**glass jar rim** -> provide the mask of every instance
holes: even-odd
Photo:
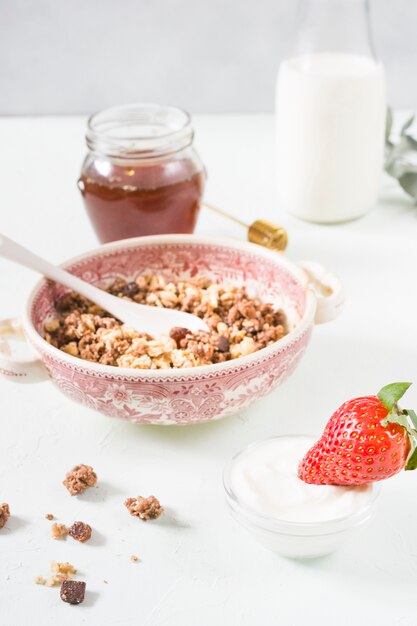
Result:
[[[150,103],[137,103],[111,107],[92,114],[88,119],[87,124],[86,142],[90,151],[122,159],[136,159],[160,157],[183,150],[191,145],[193,141],[194,133],[189,113],[177,107]]]

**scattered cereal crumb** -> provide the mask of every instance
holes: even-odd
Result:
[[[65,524],[59,524],[55,522],[51,525],[51,533],[53,538],[58,540],[64,537],[68,534],[68,529]]]
[[[76,569],[71,563],[67,562],[64,563],[53,561],[51,563],[51,572],[55,573],[59,573],[67,575],[73,575],[77,573]]]
[[[48,514],[45,514],[45,518],[50,521],[52,521],[54,519],[54,515],[50,513],[46,513]]]
[[[45,582],[46,586],[51,587],[58,586],[62,584],[62,582],[63,582],[69,578],[66,574],[58,573],[49,577]]]
[[[0,528],[3,528],[7,522],[10,516],[10,509],[8,504],[3,502],[0,506]]]
[[[95,485],[97,481],[97,476],[92,467],[84,464],[81,464],[74,467],[71,471],[66,474],[66,477],[63,483],[71,495],[78,495],[84,492],[87,488]]]
[[[69,580],[72,576],[76,574],[76,568],[71,564],[69,562],[63,563],[52,561],[50,569],[53,574],[46,579],[42,576],[39,575],[34,578],[34,583],[41,585],[45,585],[48,587],[53,587],[61,585],[65,581]]]
[[[68,534],[74,539],[78,541],[83,542],[87,541],[91,538],[92,532],[92,527],[85,523],[80,521],[75,521],[68,530]]]
[[[62,582],[60,594],[62,601],[75,605],[82,603],[84,600],[85,595],[86,583],[82,581],[66,580]]]
[[[145,498],[139,496],[136,498],[129,498],[125,501],[125,505],[129,511],[131,515],[138,517],[145,521],[150,519],[154,519],[160,516],[163,511],[163,509],[156,497],[152,496]]]
[[[140,559],[135,555],[131,555],[130,560],[132,562],[136,562]]]
[[[42,576],[38,575],[34,577],[34,583],[40,585],[45,585],[46,581],[46,579]]]

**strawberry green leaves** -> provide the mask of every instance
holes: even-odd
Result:
[[[402,411],[407,417],[411,426],[407,430],[409,436],[411,447],[409,455],[406,463],[405,470],[413,470],[417,469],[417,416],[415,412],[411,410]]]
[[[387,385],[381,389],[377,395],[382,404],[391,412],[381,422],[384,427],[389,423],[393,423],[398,424],[405,428],[410,442],[410,450],[404,470],[412,470],[417,469],[417,416],[415,412],[411,410],[402,410],[396,405],[412,383],[400,382]]]
[[[385,386],[381,389],[377,395],[379,399],[386,408],[390,411],[392,410],[407,390],[411,385],[413,383],[403,382],[397,382]]]
[[[407,460],[407,462],[405,468],[404,468],[406,471],[413,470],[417,469],[417,446],[415,446],[413,450],[411,452]]]

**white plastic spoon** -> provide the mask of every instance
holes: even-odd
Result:
[[[129,301],[110,294],[82,280],[59,267],[53,265],[38,256],[0,233],[0,256],[36,271],[48,278],[63,285],[87,298],[121,321],[139,332],[145,332],[154,337],[162,335],[168,335],[171,328],[176,327],[182,327],[192,331],[209,331],[208,327],[203,320],[192,314],[167,308],[144,305]]]

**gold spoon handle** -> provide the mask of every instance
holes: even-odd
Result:
[[[284,228],[266,220],[257,220],[249,225],[223,210],[215,206],[205,202],[202,206],[240,225],[248,230],[248,240],[264,247],[281,252],[285,250],[288,244],[288,236],[286,231]]]
[[[219,208],[211,204],[204,202],[201,207],[205,207],[218,214],[242,226],[249,229],[249,225],[230,214]]]

